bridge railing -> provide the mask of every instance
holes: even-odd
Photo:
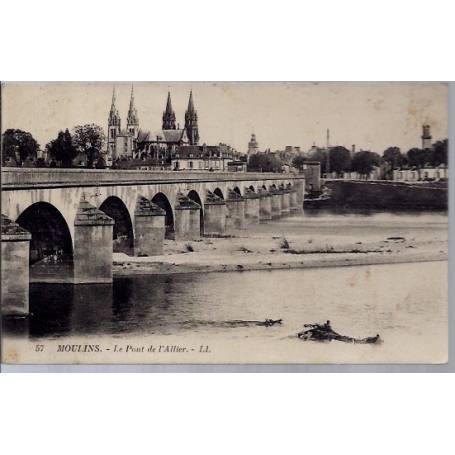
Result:
[[[143,183],[171,183],[199,181],[238,181],[263,180],[304,179],[302,174],[238,172],[170,171],[126,170],[73,169],[45,168],[1,168],[2,186],[6,187],[36,185],[92,185],[121,182]]]

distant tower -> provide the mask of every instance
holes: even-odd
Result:
[[[422,127],[422,137],[421,135],[422,143],[422,150],[431,149],[432,145],[432,138],[430,130],[430,125],[425,123]]]
[[[253,133],[251,136],[251,138],[248,144],[248,154],[254,154],[258,152],[259,146],[259,145],[256,139],[256,135]]]
[[[162,128],[163,130],[167,130],[176,129],[176,117],[174,112],[172,108],[170,92],[168,92],[168,94],[166,108],[165,112],[163,114],[162,120],[163,120],[162,124]]]
[[[190,145],[197,145],[199,141],[198,124],[198,119],[197,112],[194,107],[193,100],[192,91],[190,91],[190,95],[189,100],[187,111],[185,113],[185,128]]]
[[[120,118],[119,113],[115,105],[116,101],[115,90],[115,86],[113,90],[112,101],[108,121],[108,154],[111,158],[115,156],[116,142],[116,137],[120,134],[121,128],[121,122]]]
[[[327,129],[326,146],[327,153],[326,164],[326,170],[327,178],[330,171],[330,131],[331,130]]]
[[[139,127],[139,122],[138,118],[137,111],[134,105],[134,96],[133,85],[131,89],[131,94],[129,108],[127,116],[127,131],[129,135],[133,136],[134,139],[137,138]]]
[[[251,136],[251,138],[248,144],[247,159],[249,161],[251,155],[258,153],[259,149],[259,145],[256,139],[256,135],[253,133]]]

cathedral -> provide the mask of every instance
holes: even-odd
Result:
[[[168,91],[166,106],[162,116],[162,129],[155,131],[143,130],[139,128],[139,121],[134,101],[134,91],[132,86],[125,130],[121,128],[121,121],[119,113],[116,107],[116,96],[114,88],[108,122],[108,133],[106,162],[107,166],[120,166],[125,162],[138,159],[153,168],[164,169],[170,166],[171,155],[176,151],[177,147],[189,145],[198,145],[199,141],[198,120],[197,111],[195,110],[192,91],[190,91],[188,106],[185,115],[185,121],[183,129],[176,121],[176,116],[172,107],[171,96]]]
[[[134,92],[132,86],[130,102],[127,118],[127,124],[126,129],[121,129],[121,121],[119,113],[116,107],[116,100],[115,87],[113,91],[112,100],[108,121],[108,127],[107,150],[106,163],[109,167],[117,160],[123,157],[132,156],[133,152],[136,148],[136,143],[139,131],[139,122],[136,109],[134,105]]]

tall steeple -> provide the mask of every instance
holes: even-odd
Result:
[[[172,108],[170,92],[168,92],[168,94],[166,108],[165,112],[163,112],[162,123],[162,129],[165,130],[176,129],[176,117],[174,112]]]
[[[108,122],[109,126],[118,126],[119,129],[120,127],[120,117],[117,109],[115,104],[116,102],[115,86],[113,89],[112,99]]]
[[[188,103],[188,107],[185,113],[185,128],[190,145],[197,145],[199,141],[198,124],[198,118],[197,113],[194,107],[192,91],[190,91],[189,101]]]
[[[138,131],[139,127],[139,123],[137,113],[137,111],[134,105],[134,90],[132,85],[131,90],[131,94],[129,108],[127,116],[127,131],[135,137],[137,136]]]
[[[115,86],[113,90],[111,106],[108,119],[108,127],[107,150],[107,161],[111,163],[116,154],[116,147],[117,137],[121,131],[121,122],[120,118],[119,113],[116,107],[116,101]]]

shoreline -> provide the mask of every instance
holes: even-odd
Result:
[[[355,266],[381,265],[407,263],[443,262],[449,260],[446,254],[434,253],[436,254],[423,257],[416,255],[385,257],[378,254],[374,256],[364,257],[349,257],[333,258],[335,257],[296,262],[292,261],[275,263],[264,263],[261,261],[257,263],[217,264],[208,265],[202,264],[184,265],[158,262],[154,263],[153,262],[147,263],[147,267],[140,267],[134,268],[129,265],[125,268],[116,268],[113,273],[114,277],[145,276],[151,275],[176,274],[207,273],[261,271],[325,268],[331,268]],[[358,256],[363,253],[353,253]],[[132,265],[135,261],[130,261]]]
[[[118,252],[113,253],[113,277],[124,277],[138,275],[167,275],[177,274],[282,270],[392,264],[443,261],[449,260],[446,217],[433,217],[423,225],[420,218],[382,217],[376,218],[353,215],[337,217],[335,227],[333,217],[322,212],[319,216],[299,215],[259,224],[231,232],[227,237],[204,237],[183,241],[165,240],[162,255],[137,257]],[[36,275],[31,277],[31,282],[57,283],[69,283],[73,282],[70,271],[66,276],[42,275],[38,270]]]

